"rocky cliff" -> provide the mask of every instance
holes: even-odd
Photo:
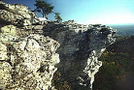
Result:
[[[72,20],[70,20],[70,21],[59,24],[51,23],[50,24],[48,23],[47,27],[43,29],[45,37],[46,36],[49,36],[59,42],[61,46],[59,48],[57,52],[59,53],[60,57],[60,62],[58,66],[58,70],[61,74],[61,80],[69,82],[73,90],[88,90],[92,89],[92,85],[94,81],[94,76],[98,71],[101,66],[102,66],[102,62],[97,60],[105,50],[106,48],[106,47],[115,42],[114,33],[115,35],[115,30],[114,30],[110,27],[103,25],[97,24],[99,25],[84,25],[76,23]]]
[[[48,22],[48,24],[42,25],[36,24],[37,16],[33,12],[29,11],[26,6],[20,5],[11,5],[1,2],[0,3],[0,46],[1,46],[0,51],[0,73],[1,71],[0,80],[0,89],[5,90],[54,90],[54,87],[51,86],[51,82],[53,77],[54,72],[58,69],[61,74],[61,81],[67,81],[73,90],[92,90],[92,85],[94,81],[94,76],[102,65],[102,62],[97,60],[105,50],[107,46],[108,46],[115,42],[114,36],[115,32],[112,28],[104,25],[99,24],[93,25],[85,25],[79,24],[71,20],[64,22],[60,23],[54,22]],[[21,12],[16,12],[16,10]]]
[[[0,4],[0,21],[0,49],[0,90],[49,90],[51,87],[52,89],[51,82],[54,72],[58,69],[54,66],[59,63],[59,54],[55,52],[59,46],[58,42],[48,37],[44,37],[44,36],[40,34],[42,30],[43,26],[41,25],[33,25],[32,27],[30,20],[33,19],[33,20],[36,18],[31,18],[34,13],[31,16],[31,12],[26,9],[28,8],[22,5],[11,5],[1,2]],[[27,21],[25,25],[24,21],[26,20],[30,22],[28,24]],[[15,22],[18,21],[19,18],[20,22]],[[16,10],[18,11],[16,14]],[[2,5],[4,8],[1,7]]]

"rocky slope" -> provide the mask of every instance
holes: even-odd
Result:
[[[0,50],[1,55],[0,56],[0,73],[1,71],[0,79],[1,83],[0,84],[0,89],[5,90],[46,90],[51,87],[51,82],[53,75],[53,74],[56,70],[55,66],[58,62],[59,64],[59,55],[56,53],[55,52],[56,50],[59,46],[58,42],[55,41],[48,37],[45,37],[41,35],[32,34],[28,36],[23,38],[23,37],[13,40],[13,38],[6,36],[12,40],[11,41],[6,42],[2,39],[0,39],[1,40],[0,45],[1,49]],[[6,35],[4,35],[5,38]]]
[[[29,25],[33,24],[26,24],[22,22],[22,24],[13,21],[19,19],[22,21],[28,20],[29,22],[31,19],[35,19],[36,18],[31,18],[32,16],[28,13],[31,12],[27,10],[25,6],[21,5],[9,5],[2,2],[0,5],[6,7],[6,9],[0,9],[0,20],[2,20],[0,25],[0,90],[49,90],[51,87],[52,89],[51,82],[54,72],[58,69],[54,66],[59,63],[59,54],[55,52],[59,46],[58,42],[48,37],[44,37],[44,36],[40,34],[42,30],[43,26],[42,25],[26,26],[24,25]],[[16,12],[16,10],[20,10],[15,15],[10,11]],[[23,16],[21,15],[25,15],[24,18],[17,18]],[[8,6],[11,10],[7,9]],[[14,17],[11,16],[14,15]]]
[[[33,25],[37,18],[35,14],[27,10],[26,6],[20,5],[11,5],[0,2],[1,9],[0,10],[0,23],[1,21],[0,30],[0,47],[1,45],[0,52],[0,70],[1,74],[0,81],[0,89],[7,90],[46,90],[55,89],[51,86],[51,82],[53,75],[57,68],[61,75],[61,81],[67,81],[72,88],[72,90],[92,90],[92,85],[94,81],[94,76],[102,65],[102,62],[97,60],[105,50],[107,46],[108,46],[115,42],[115,38],[114,37],[115,31],[111,28],[107,26],[98,24],[99,25],[84,25],[76,23],[72,20],[65,22],[61,23],[53,22],[49,22],[45,25]],[[21,12],[14,12],[18,10]],[[22,9],[20,7],[26,7]],[[15,17],[11,16],[15,14]],[[58,46],[60,42],[60,47]],[[17,22],[19,19],[19,23]],[[26,23],[24,23],[25,21],[26,19]],[[60,58],[60,63],[59,61]]]

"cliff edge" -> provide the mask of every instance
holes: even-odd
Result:
[[[91,24],[87,25],[79,24],[71,20],[64,22],[59,23],[57,22],[50,22],[50,21],[46,24],[42,25],[37,23],[37,15],[30,11],[29,12],[27,7],[22,5],[11,5],[4,3],[0,1],[0,59],[0,89],[5,90],[55,90],[56,88],[50,84],[52,83],[53,76],[56,70],[60,72],[61,76],[60,81],[67,81],[73,90],[92,90],[92,85],[94,81],[94,75],[98,72],[100,67],[102,66],[102,62],[97,60],[105,50],[106,47],[114,43],[115,39],[114,35],[116,31],[110,27],[104,25],[98,24],[91,25]],[[16,14],[16,10],[19,11]]]
[[[71,85],[72,90],[90,90],[92,89],[92,85],[94,81],[94,75],[98,72],[100,67],[102,66],[102,62],[100,61],[98,61],[98,59],[105,50],[107,46],[108,46],[114,43],[115,41],[115,36],[114,38],[115,30],[110,27],[103,25],[99,24],[93,25],[85,25],[79,24],[73,21],[74,20],[69,20],[71,21],[64,22],[60,24],[52,23],[48,23],[47,27],[43,29],[45,37],[46,36],[48,36],[54,39],[60,43],[60,47],[58,48],[57,53],[59,53],[60,57],[60,62],[58,66],[58,70],[61,74],[61,81],[65,81],[69,82],[70,87]]]

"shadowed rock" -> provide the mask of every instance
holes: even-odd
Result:
[[[61,45],[57,52],[59,53],[60,57],[60,62],[58,68],[58,70],[61,74],[61,81],[68,81],[71,86],[73,90],[91,90],[92,88],[92,84],[94,81],[94,76],[98,71],[101,66],[102,66],[102,62],[97,60],[105,50],[107,46],[108,46],[115,42],[114,33],[115,35],[115,29],[114,31],[111,27],[100,25],[84,25],[76,23],[73,21],[67,21],[69,22],[64,22],[60,24],[58,24],[52,23],[48,24],[46,28],[44,28],[44,34],[45,36],[49,36],[54,39],[58,41]]]

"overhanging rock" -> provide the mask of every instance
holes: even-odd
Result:
[[[54,23],[51,23],[47,25],[48,26],[44,28],[44,34],[45,36],[49,36],[54,39],[58,41],[61,45],[59,49],[58,48],[58,52],[60,56],[60,62],[58,68],[58,70],[61,74],[61,81],[67,81],[72,88],[72,90],[90,90],[92,89],[92,85],[94,81],[94,76],[98,71],[101,66],[102,66],[102,62],[100,61],[98,61],[98,56],[99,58],[104,51],[105,51],[106,47],[110,45],[115,42],[115,36],[114,38],[115,31],[110,27],[103,25],[98,24],[96,25],[84,25],[76,23],[75,22],[70,20],[70,21],[58,24]]]

